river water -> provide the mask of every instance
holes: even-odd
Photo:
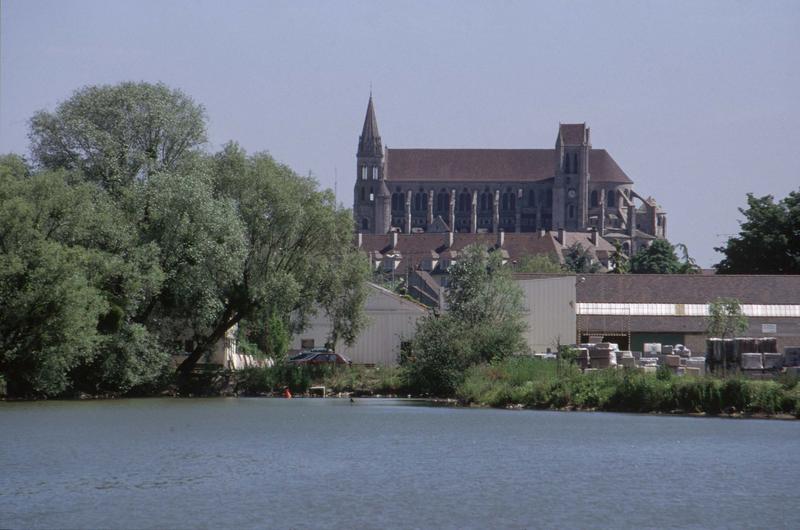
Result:
[[[567,528],[687,528],[800,528],[800,422],[716,419],[597,413],[518,411],[432,407],[406,400],[274,399],[150,399],[74,402],[0,403],[0,528]]]

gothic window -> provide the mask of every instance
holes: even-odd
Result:
[[[615,206],[615,191],[613,190],[609,190],[607,194],[607,204],[610,208]]]
[[[469,193],[467,191],[463,191],[459,196],[458,210],[462,212],[469,211],[470,207],[469,205],[470,199]]]
[[[535,205],[535,200],[536,198],[534,189],[530,189],[528,195],[528,203],[529,207],[534,207]]]
[[[568,216],[570,219],[574,218],[575,214],[575,210],[574,205],[569,205],[568,210]]]
[[[368,219],[364,218],[363,220],[362,218],[361,226],[362,230],[369,230],[369,223]]]
[[[598,195],[597,190],[593,190],[591,193],[590,200],[590,206],[593,207],[597,207],[598,205]]]
[[[421,195],[421,210],[426,210],[427,212],[428,204],[428,194],[424,192]]]
[[[361,179],[363,180],[367,180],[367,173],[368,169],[366,165],[363,165],[361,168]]]
[[[510,208],[512,211],[516,209],[516,195],[513,193],[509,193],[510,197]]]
[[[360,190],[360,200],[363,202],[365,199],[365,190],[366,189],[362,188]]]
[[[369,200],[371,202],[375,201],[374,200],[374,191],[373,187],[370,187]]]
[[[508,193],[504,193],[502,196],[502,210],[504,211],[508,210],[509,202]]]
[[[572,154],[573,159],[572,166],[572,173],[578,173],[578,156],[577,152]]]
[[[416,194],[414,198],[414,209],[416,210],[420,210],[421,208],[421,196],[420,194]]]
[[[438,194],[436,203],[437,211],[441,213],[445,213],[449,211],[449,195],[445,190],[441,190]]]
[[[379,171],[378,166],[373,166],[372,169],[372,178],[373,180],[377,180]]]

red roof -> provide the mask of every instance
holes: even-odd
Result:
[[[553,178],[556,165],[556,153],[554,149],[387,149],[386,162],[386,177],[387,181],[462,182],[513,181],[520,182],[531,182],[542,181]],[[591,180],[600,182],[623,183],[633,183],[604,149],[592,149],[589,154],[589,168]]]

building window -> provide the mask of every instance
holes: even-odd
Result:
[[[369,201],[372,202],[374,201],[374,194],[371,190],[369,196]]]
[[[590,198],[590,206],[593,207],[597,207],[598,205],[598,194],[597,190],[593,190],[591,193]]]
[[[613,190],[609,190],[607,194],[607,204],[610,208],[615,206],[615,191]]]
[[[363,180],[367,180],[367,173],[368,169],[366,165],[365,165],[361,167],[361,179]]]
[[[510,208],[512,211],[516,209],[516,196],[514,193],[510,193]]]
[[[568,210],[568,216],[570,219],[574,218],[575,214],[575,212],[574,205],[569,205]]]
[[[448,193],[443,190],[437,195],[437,203],[436,201],[437,212],[442,213],[447,213],[449,210],[449,197]]]
[[[363,202],[365,199],[365,188],[361,188],[360,191],[360,200]]]
[[[377,181],[379,172],[378,166],[373,166],[372,169],[372,179]]]
[[[579,172],[578,165],[578,157],[577,153],[573,153],[572,155],[573,159],[572,168],[572,173],[577,173]]]
[[[368,219],[364,218],[363,220],[362,218],[361,226],[362,230],[366,231],[369,230],[369,223]]]
[[[535,198],[536,200],[535,192],[532,188],[530,191],[529,189],[528,199],[528,203],[529,207],[535,207]]]

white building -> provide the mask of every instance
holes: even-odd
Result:
[[[368,322],[352,346],[347,346],[342,340],[337,346],[337,351],[350,358],[354,364],[364,364],[388,366],[398,364],[401,344],[412,339],[415,333],[417,320],[428,314],[428,309],[418,303],[408,300],[374,284],[369,284],[369,293],[365,305]],[[327,341],[330,330],[330,320],[321,309],[316,316],[311,319],[306,330],[296,335],[293,339],[290,353],[313,347],[323,347]]]

